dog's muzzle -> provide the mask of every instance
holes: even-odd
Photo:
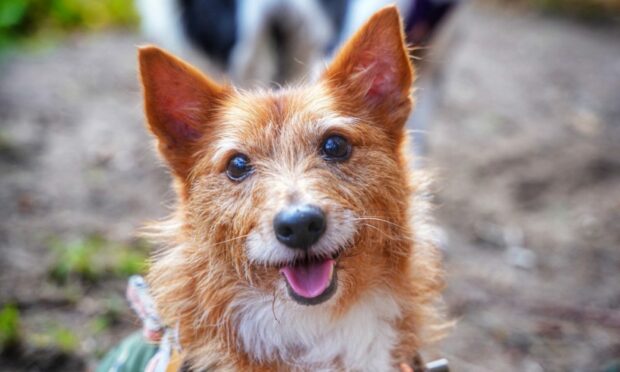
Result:
[[[298,303],[305,305],[314,305],[322,303],[331,297],[335,291],[337,283],[336,276],[336,261],[332,258],[321,258],[313,255],[310,249],[321,237],[325,233],[327,225],[325,214],[318,206],[307,205],[295,205],[282,210],[276,215],[273,222],[274,232],[278,241],[292,249],[300,250],[306,253],[305,258],[297,260],[281,268],[280,272],[284,276],[290,297]]]

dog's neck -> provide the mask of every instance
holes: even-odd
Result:
[[[401,314],[401,310],[393,295],[387,290],[375,290],[364,296],[341,315],[336,318],[323,308],[300,306],[289,301],[274,303],[271,297],[257,294],[245,297],[234,304],[238,309],[236,322],[239,342],[247,354],[253,359],[268,364],[276,359],[279,364],[286,363],[286,369],[317,370],[332,370],[336,369],[366,371],[374,371],[389,370],[393,364],[392,351],[398,343],[398,334],[395,324]]]

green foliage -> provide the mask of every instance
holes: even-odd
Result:
[[[28,8],[28,0],[9,0],[7,1],[0,2],[0,29],[7,29],[18,26],[25,18]]]
[[[62,284],[73,278],[94,282],[107,275],[125,277],[145,271],[148,247],[141,241],[131,245],[108,241],[99,235],[92,235],[81,239],[66,243],[54,240],[51,245],[55,255],[55,259],[49,273],[53,279]]]
[[[597,19],[620,15],[620,0],[528,0],[531,4],[538,8],[551,13],[565,14],[581,18],[592,19]]]
[[[126,250],[121,250],[118,254],[115,265],[113,265],[113,270],[116,275],[122,277],[127,277],[131,275],[145,272],[146,264],[146,257],[144,251]]]
[[[123,0],[101,0],[97,1],[89,0],[54,0],[50,2],[50,21],[54,23],[57,27],[68,29],[80,27],[84,26],[91,29],[97,29],[109,25],[129,25],[135,23],[135,13],[131,1]]]
[[[53,34],[79,29],[96,30],[110,26],[134,26],[138,20],[132,0],[0,0],[0,48],[22,40],[38,36]]]
[[[9,304],[4,306],[0,312],[0,351],[4,349],[18,344],[20,339],[20,317],[19,310],[13,305]]]

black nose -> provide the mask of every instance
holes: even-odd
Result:
[[[321,209],[312,205],[297,205],[285,209],[279,212],[275,217],[273,223],[276,236],[279,241],[289,247],[294,248],[306,249],[318,241],[321,236],[325,231],[326,227],[325,215]]]

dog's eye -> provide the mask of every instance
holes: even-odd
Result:
[[[351,146],[347,140],[343,137],[338,135],[334,135],[327,138],[323,143],[321,149],[322,154],[326,160],[335,161],[341,161],[345,160],[349,158],[351,153]]]
[[[226,173],[229,178],[234,181],[240,181],[247,177],[251,173],[252,169],[249,159],[246,155],[241,154],[237,154],[231,158],[228,164],[227,168]]]

